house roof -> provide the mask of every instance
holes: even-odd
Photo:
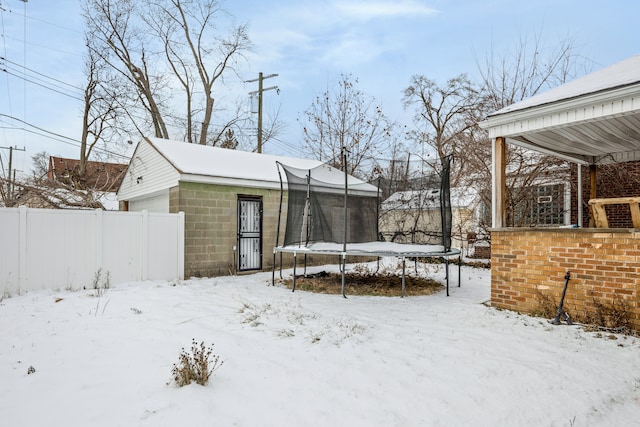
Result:
[[[398,191],[382,202],[381,207],[384,210],[404,210],[427,209],[440,209],[440,189],[435,188],[419,190]],[[478,196],[477,191],[470,187],[456,187],[450,189],[450,200],[453,208],[472,208]]]
[[[50,155],[49,162],[48,178],[71,185],[82,184],[82,188],[86,188],[104,192],[117,192],[123,178],[128,165],[102,162],[88,161],[86,165],[86,175],[82,180],[79,176],[80,160],[51,156]]]
[[[490,138],[503,137],[510,143],[584,164],[640,160],[640,54],[538,95],[506,107],[489,115],[479,126],[488,130]]]
[[[324,164],[317,160],[303,159],[242,151],[189,143],[178,141],[149,137],[144,140],[159,153],[180,175],[180,180],[192,182],[206,182],[252,186],[266,186],[279,188],[280,182],[280,175],[277,164],[279,163],[299,169],[311,169],[321,166],[336,173],[340,171]],[[354,177],[349,177],[350,186],[353,183],[369,185]],[[376,186],[369,186],[368,190],[377,191]],[[286,178],[283,173],[282,178],[285,182]]]

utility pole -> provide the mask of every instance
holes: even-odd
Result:
[[[259,76],[257,79],[247,80],[246,83],[258,81],[258,90],[256,91],[249,92],[250,97],[257,94],[258,98],[258,122],[257,145],[257,152],[262,154],[262,95],[264,91],[276,89],[279,94],[279,90],[278,86],[272,86],[267,88],[263,88],[263,80],[274,77],[278,77],[278,74],[272,74],[264,77],[262,72],[259,72]]]
[[[9,149],[8,184],[8,188],[7,195],[9,200],[13,200],[13,192],[15,185],[15,171],[12,172],[13,150],[22,151],[26,151],[26,148],[20,149],[16,147],[11,146],[7,147],[0,147],[0,149]]]

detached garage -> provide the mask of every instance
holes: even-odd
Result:
[[[322,163],[317,161],[245,152],[155,138],[145,138],[137,146],[128,167],[118,193],[120,210],[178,213],[185,212],[185,276],[211,276],[233,274],[237,272],[271,269],[272,258],[263,254],[271,254],[275,243],[281,191],[277,162],[303,169],[314,168]]]

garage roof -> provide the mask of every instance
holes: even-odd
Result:
[[[144,138],[180,175],[180,180],[194,182],[205,182],[232,185],[264,186],[270,183],[279,185],[280,179],[277,163],[304,170],[323,168],[325,174],[338,175],[343,185],[344,174],[336,169],[318,160],[295,158],[235,150],[150,137]],[[355,187],[371,193],[377,193],[377,187],[367,183],[349,174],[348,178],[349,188]],[[282,178],[286,181],[286,177],[282,174]]]

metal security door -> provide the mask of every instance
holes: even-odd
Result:
[[[262,268],[262,200],[255,198],[246,198],[238,197],[238,266],[239,271],[254,270],[258,270]]]

